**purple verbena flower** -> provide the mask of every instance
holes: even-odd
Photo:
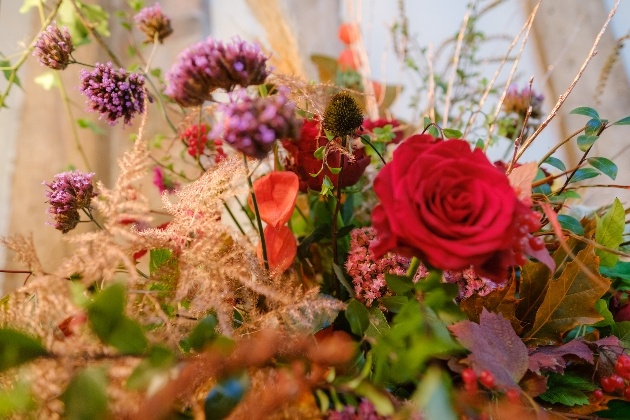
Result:
[[[75,228],[80,219],[79,210],[84,209],[89,210],[92,198],[97,195],[94,191],[92,182],[94,173],[85,173],[77,171],[71,171],[55,175],[53,183],[42,183],[50,189],[45,193],[50,205],[48,213],[53,215],[54,223],[49,223],[57,229],[65,233]]]
[[[376,299],[389,294],[384,274],[405,275],[410,264],[410,259],[390,252],[381,258],[376,259],[370,249],[370,244],[376,240],[376,230],[372,227],[353,229],[350,233],[350,248],[345,266],[348,273],[352,279],[357,300],[363,302],[366,306],[370,307]],[[415,283],[428,274],[427,269],[421,264],[414,278]]]
[[[170,20],[162,11],[159,3],[156,3],[152,6],[143,8],[133,17],[140,31],[142,31],[147,37],[144,42],[147,43],[153,43],[157,35],[157,39],[160,43],[173,32]]]
[[[211,98],[212,92],[217,89],[232,90],[237,86],[245,87],[260,84],[264,82],[269,73],[266,63],[268,59],[261,51],[257,45],[244,41],[237,37],[225,44],[210,37],[183,51],[179,56],[176,63],[166,75],[169,84],[164,92],[182,106],[189,107],[201,105],[205,101]]]
[[[67,28],[59,29],[54,21],[53,24],[48,26],[45,30],[40,33],[36,41],[33,53],[38,59],[41,64],[55,70],[62,70],[66,68],[71,59],[71,54],[74,49],[71,37]]]
[[[301,123],[295,118],[295,104],[290,101],[284,88],[276,94],[263,98],[250,98],[243,89],[233,95],[233,101],[222,106],[223,111],[225,115],[222,127],[224,140],[238,150],[251,157],[262,159],[268,154],[277,139],[298,138]]]
[[[543,94],[538,94],[532,90],[527,86],[520,91],[516,85],[512,84],[508,88],[504,99],[502,105],[503,110],[508,113],[512,112],[520,115],[525,116],[530,105],[532,107],[532,111],[530,117],[536,119],[542,116],[542,106],[544,98]]]
[[[94,69],[90,72],[83,70],[81,74],[82,83],[80,90],[87,98],[88,109],[98,112],[112,125],[116,124],[122,117],[126,126],[135,114],[144,112],[145,101],[144,82],[144,76],[134,73],[128,73],[123,69],[115,70],[111,62],[105,64],[97,63]]]

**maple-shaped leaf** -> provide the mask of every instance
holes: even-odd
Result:
[[[589,325],[604,319],[594,307],[596,301],[603,296],[610,286],[610,281],[598,274],[598,265],[599,258],[594,254],[593,245],[589,246],[578,253],[575,261],[568,263],[558,279],[550,280],[547,286],[544,298],[536,313],[532,328],[524,335],[524,340],[531,344],[545,345],[560,343],[564,333],[579,325]],[[590,273],[586,273],[584,268],[588,269]]]
[[[543,346],[530,350],[529,365],[529,370],[534,372],[549,371],[557,373],[563,373],[566,366],[565,356],[575,356],[591,364],[594,364],[594,359],[593,352],[588,345],[582,340],[576,339],[559,346]]]
[[[508,176],[509,181],[516,194],[518,199],[530,207],[531,203],[532,183],[538,172],[538,164],[534,161],[522,165],[513,169]]]
[[[484,296],[475,293],[460,303],[460,308],[466,314],[468,319],[478,323],[481,313],[484,308],[490,312],[499,313],[509,320],[518,335],[522,329],[520,322],[515,316],[516,304],[518,300],[516,297],[516,281],[512,278],[505,287],[496,289]]]
[[[465,361],[469,362],[474,371],[479,374],[484,370],[489,371],[494,377],[496,385],[501,389],[513,389],[523,377],[528,368],[528,350],[516,333],[508,320],[501,315],[492,313],[483,309],[480,318],[479,324],[467,320],[451,325],[449,329],[463,346],[471,352]]]

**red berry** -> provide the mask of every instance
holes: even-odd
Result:
[[[624,379],[620,376],[616,374],[614,374],[610,376],[610,378],[615,387],[615,389],[619,389],[620,390],[624,388],[625,384],[625,383]]]
[[[462,375],[462,379],[465,384],[471,384],[476,382],[477,378],[476,379],[476,374],[472,368],[467,368],[463,370]]]
[[[605,377],[601,379],[600,383],[603,390],[607,393],[613,393],[616,388],[616,384],[612,381],[611,377]]]
[[[601,389],[597,389],[593,391],[593,399],[596,401],[602,400],[604,396],[603,392]]]
[[[615,372],[622,377],[626,379],[630,380],[630,356],[623,354],[619,356],[615,365]]]
[[[623,395],[626,400],[630,400],[630,386],[628,387],[626,387],[623,392]]]
[[[515,389],[509,389],[506,394],[508,400],[513,404],[518,404],[520,401],[520,397],[519,392]]]
[[[485,387],[489,389],[490,389],[494,388],[495,384],[495,380],[493,374],[486,370],[484,370],[480,373],[479,378],[479,382]]]

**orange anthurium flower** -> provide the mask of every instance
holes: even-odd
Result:
[[[278,229],[289,221],[293,212],[299,188],[299,181],[298,177],[295,173],[287,171],[274,171],[256,180],[253,184],[253,190],[256,197],[261,220],[277,229]],[[253,211],[253,206],[250,195],[249,200],[250,207]]]
[[[297,252],[297,243],[295,237],[292,232],[288,227],[282,225],[279,229],[275,229],[271,225],[267,225],[264,230],[264,234],[266,245],[267,254],[270,271],[275,274],[279,274],[287,270],[292,264]],[[257,255],[260,261],[263,262],[262,247],[260,241],[257,250]]]

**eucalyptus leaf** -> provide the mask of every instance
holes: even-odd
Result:
[[[618,168],[616,164],[610,160],[606,158],[602,157],[592,157],[587,159],[588,163],[595,168],[613,180],[615,180],[618,172]]]
[[[582,236],[584,235],[584,231],[583,227],[579,221],[575,218],[571,216],[567,215],[557,215],[557,219],[561,227],[578,235]]]
[[[600,173],[599,171],[592,168],[581,168],[576,171],[574,176],[571,179],[570,183],[574,183],[582,181],[588,179],[593,178],[601,174]]]
[[[610,125],[630,125],[630,116],[626,117],[625,117],[617,121]]]
[[[577,137],[577,143],[578,147],[581,151],[585,152],[598,140],[599,136],[593,135],[581,135]]]
[[[566,171],[566,167],[563,162],[559,159],[552,156],[549,156],[543,163],[549,164],[550,165],[562,171]]]
[[[578,107],[570,111],[570,114],[589,116],[589,117],[599,119],[599,115],[597,111],[595,109],[588,107]]]

